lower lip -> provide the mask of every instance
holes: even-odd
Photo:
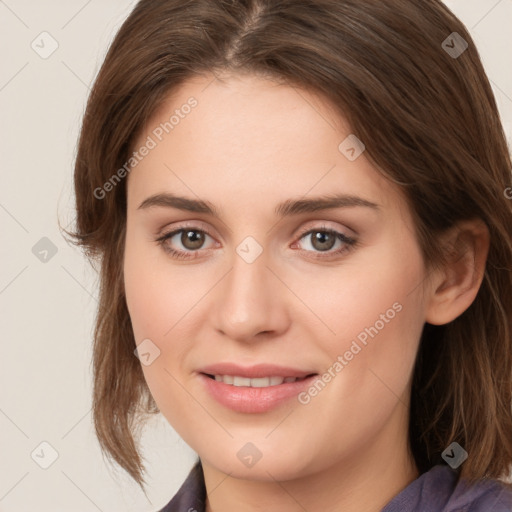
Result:
[[[249,413],[260,413],[268,411],[275,408],[294,397],[306,388],[309,387],[318,375],[314,375],[299,381],[285,383],[278,385],[259,388],[242,386],[242,387],[230,385],[223,382],[219,382],[203,374],[199,374],[207,390],[219,403],[228,408],[238,412]]]

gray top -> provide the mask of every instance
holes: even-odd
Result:
[[[381,512],[512,512],[512,490],[508,489],[501,481],[491,479],[482,480],[473,486],[468,486],[465,480],[458,481],[458,472],[445,465],[436,465],[413,481],[386,505]],[[205,512],[205,504],[206,492],[202,467],[199,460],[191,470],[187,478],[171,501],[158,512]]]

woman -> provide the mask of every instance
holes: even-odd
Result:
[[[512,484],[504,482],[512,464],[512,335],[512,210],[509,198],[512,165],[492,91],[473,41],[464,26],[440,1],[370,0],[141,0],[118,32],[96,80],[85,113],[75,168],[77,224],[73,237],[101,267],[101,297],[94,342],[94,421],[101,447],[142,486],[144,469],[134,436],[146,415],[160,412],[200,457],[186,481],[164,511],[264,510],[401,511],[512,511]]]

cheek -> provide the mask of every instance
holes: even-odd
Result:
[[[125,250],[124,269],[124,279],[126,300],[136,342],[140,343],[142,339],[154,337],[158,330],[158,325],[154,323],[158,317],[162,321],[159,309],[163,306],[162,289],[156,285],[154,278],[152,274],[151,267],[144,255],[142,250],[133,248],[128,236]]]
[[[339,267],[325,267],[316,269],[314,273],[287,273],[286,278],[294,284],[293,291],[303,300],[314,315],[308,315],[316,325],[319,318],[323,325],[318,324],[317,338],[323,340],[329,350],[348,350],[353,339],[357,339],[364,345],[365,340],[384,337],[383,334],[393,332],[393,339],[388,341],[388,347],[399,347],[403,338],[410,339],[409,334],[422,325],[423,304],[420,296],[421,284],[424,277],[424,270],[421,254],[413,239],[397,233],[386,238],[402,240],[400,244],[384,243],[376,243],[371,247],[366,247],[340,263]]]
[[[186,340],[186,335],[181,330],[186,322],[178,323],[185,313],[192,298],[184,297],[187,293],[180,293],[180,286],[186,284],[180,282],[179,272],[170,272],[170,267],[165,268],[150,255],[148,251],[131,244],[131,240],[127,237],[124,265],[124,277],[127,306],[136,343],[140,347],[146,347],[139,353],[150,352],[150,364],[144,364],[141,356],[141,367],[147,384],[153,397],[162,413],[172,425],[180,425],[182,421],[188,426],[193,419],[187,416],[191,406],[187,401],[187,396],[176,379],[183,383],[183,379],[176,370],[176,361],[180,361],[186,342],[180,345],[179,340]]]
[[[156,343],[160,344],[171,338],[174,327],[180,319],[186,315],[188,309],[200,299],[203,286],[198,286],[190,282],[188,275],[179,265],[172,265],[161,248],[155,249],[154,245],[140,238],[140,243],[135,242],[135,234],[131,235],[128,230],[125,250],[124,269],[124,279],[127,304],[136,340],[138,342],[145,338],[154,338]]]
[[[196,316],[199,309],[195,307],[209,288],[207,276],[203,279],[195,274],[198,284],[190,283],[190,273],[185,272],[179,265],[172,265],[163,251],[155,249],[150,243],[136,242],[128,230],[126,242],[124,265],[124,279],[126,300],[136,344],[146,343],[145,347],[149,347],[153,358],[150,364],[141,364],[146,381],[155,400],[164,414],[177,410],[187,409],[187,397],[182,388],[175,378],[184,383],[181,366],[197,328]]]
[[[329,328],[331,334],[323,327],[324,334],[317,337],[326,353],[331,367],[331,374],[342,375],[332,387],[346,401],[357,399],[361,413],[366,408],[360,404],[372,404],[369,408],[382,406],[386,394],[401,395],[406,389],[413,366],[424,321],[424,305],[420,286],[424,276],[423,260],[414,240],[403,237],[400,245],[389,244],[367,249],[361,257],[341,268],[339,273],[330,273],[330,279],[314,280],[320,286],[315,293],[307,286],[307,279],[303,281],[302,293],[308,298],[308,303]]]

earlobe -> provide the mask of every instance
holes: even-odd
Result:
[[[490,241],[489,230],[483,221],[479,219],[461,222],[451,230],[447,235],[445,243],[447,247],[446,261],[442,268],[437,271],[436,278],[432,280],[432,291],[427,305],[425,322],[435,325],[443,325],[452,321],[463,313],[474,301],[483,280]]]

